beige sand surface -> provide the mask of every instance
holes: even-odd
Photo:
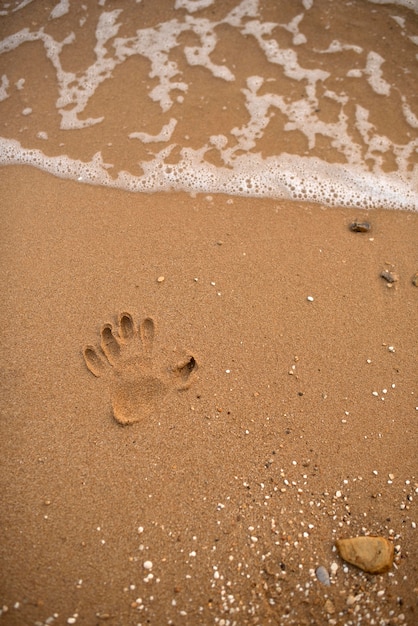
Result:
[[[1,281],[1,442],[1,605],[0,624],[155,624],[414,624],[417,617],[417,543],[416,539],[417,461],[417,288],[411,282],[417,268],[418,215],[380,210],[365,212],[263,200],[177,195],[134,195],[61,181],[32,169],[10,167],[1,171],[0,192],[2,210]],[[116,333],[119,313],[128,311],[137,324],[152,317],[156,331],[150,360],[108,363],[104,357],[101,377],[91,375],[81,354],[85,346],[99,346],[102,325],[111,322]],[[389,536],[395,545],[395,564],[388,574],[372,577],[351,566],[345,568],[333,548],[336,538],[367,533]],[[122,427],[112,416],[111,399],[121,387],[137,411],[138,423]],[[333,562],[339,565],[329,587],[322,585],[311,571],[321,564],[329,570]],[[373,229],[368,233],[349,232],[352,219],[369,220]],[[177,376],[176,365],[193,356],[195,365]],[[380,274],[386,268],[399,278],[390,288]],[[138,356],[144,348],[136,336]]]

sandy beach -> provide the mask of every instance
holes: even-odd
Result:
[[[1,385],[0,626],[415,626],[418,618],[417,463],[418,378],[418,164],[418,25],[416,3],[355,0],[101,0],[97,2],[12,0],[0,4],[0,45]],[[385,566],[364,571],[340,558],[340,540],[373,536],[391,557]]]
[[[379,210],[360,211],[269,200],[181,194],[127,194],[56,179],[34,169],[9,167],[2,170],[2,342],[1,467],[2,513],[1,624],[226,624],[414,624],[417,609],[416,460],[418,287],[412,284],[418,265],[416,245],[417,213]],[[335,552],[335,539],[366,534],[386,536],[395,546],[395,563],[388,574],[372,576],[344,563]],[[331,572],[331,586],[320,584],[314,572],[321,564]],[[349,224],[358,219],[371,223],[370,232],[351,232]],[[90,357],[91,372],[82,353],[89,345]],[[396,279],[391,283],[380,275],[383,270]],[[133,424],[120,425],[129,414]]]

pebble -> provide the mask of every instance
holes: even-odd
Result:
[[[364,222],[354,221],[350,226],[350,230],[353,232],[369,232],[371,229],[371,224],[368,222]]]
[[[335,607],[333,603],[329,598],[325,603],[324,607],[326,612],[329,614],[334,614],[335,612]]]
[[[393,283],[397,281],[398,280],[398,276],[394,273],[387,270],[383,270],[379,275],[389,283]]]
[[[315,571],[316,576],[319,581],[323,584],[327,586],[331,585],[330,584],[330,579],[329,574],[327,570],[324,566],[320,565],[322,566],[317,567]]]
[[[373,574],[381,574],[389,571],[393,564],[394,550],[393,544],[383,537],[364,536],[356,537],[338,540],[336,542],[337,549],[342,559],[366,572]]]
[[[160,276],[157,278],[157,282],[160,283],[164,282],[165,278],[164,276]]]
[[[413,277],[412,280],[412,284],[416,287],[418,287],[418,272],[416,272]]]
[[[143,563],[143,565],[144,569],[149,570],[151,570],[153,566],[153,563],[150,561],[148,560]]]

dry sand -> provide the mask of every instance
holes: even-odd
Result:
[[[177,195],[134,195],[62,181],[32,169],[9,167],[1,171],[2,224],[1,463],[2,519],[1,624],[153,625],[238,624],[415,624],[417,617],[417,543],[416,539],[417,461],[416,426],[418,417],[417,370],[418,289],[411,281],[418,268],[417,246],[418,214],[377,210],[367,212],[269,200]],[[118,360],[116,343],[108,348],[113,366],[103,357],[101,377],[91,375],[82,356],[84,347],[100,345],[100,328],[110,322],[116,335],[119,313],[128,311],[137,325],[149,317],[155,322],[155,339],[137,343],[140,367]],[[395,543],[395,564],[388,574],[373,577],[341,562],[334,549],[335,539],[368,533],[386,536]],[[119,389],[139,421],[123,427],[113,418],[111,401]],[[318,582],[313,571],[319,564],[334,572],[328,587]],[[352,233],[348,226],[353,219],[369,220],[370,233]],[[379,275],[385,268],[399,277],[391,286]],[[178,374],[177,363],[192,364]],[[131,330],[125,316],[125,335]]]

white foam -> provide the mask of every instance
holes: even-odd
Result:
[[[175,118],[171,118],[168,124],[164,125],[161,130],[158,134],[152,135],[148,133],[142,132],[133,132],[129,134],[129,138],[134,139],[139,139],[142,143],[162,142],[166,142],[170,140],[177,124],[177,120]]]
[[[334,39],[326,50],[321,50],[315,49],[315,53],[316,52],[324,54],[329,53],[336,53],[340,52],[344,50],[352,50],[358,54],[361,54],[363,50],[360,46],[348,44],[343,44],[338,40]]]
[[[413,128],[418,128],[418,117],[415,115],[406,101],[404,97],[402,99],[402,109],[405,119],[409,125]]]
[[[9,97],[8,89],[9,87],[9,80],[7,76],[8,75],[3,74],[1,78],[0,91],[0,102],[3,101]]]
[[[368,1],[374,4],[393,4],[403,6],[417,13],[418,13],[418,5],[417,0],[370,0]]]
[[[184,9],[191,13],[201,10],[210,6],[214,4],[214,0],[176,0],[175,5],[175,9]]]
[[[89,163],[71,159],[65,156],[48,157],[39,150],[25,150],[17,140],[0,139],[0,157],[3,163],[11,165],[22,164],[32,165],[59,177],[135,192],[179,191],[209,193],[222,193],[239,196],[266,197],[319,202],[332,206],[347,206],[369,209],[384,206],[391,209],[401,209],[418,210],[418,192],[413,192],[397,175],[388,175],[384,180],[374,175],[338,164],[331,165],[311,157],[298,157],[283,154],[280,158],[272,157],[262,160],[259,155],[242,155],[237,157],[234,168],[218,168],[204,161],[205,150],[182,149],[181,160],[176,164],[165,164],[166,160],[174,146],[169,146],[156,155],[152,161],[142,163],[144,174],[140,177],[121,171],[115,180],[107,173],[111,165],[104,162],[101,154],[97,152]]]
[[[69,0],[60,0],[60,2],[54,7],[50,13],[50,19],[56,19],[61,17],[68,13],[70,7]]]
[[[8,13],[13,13],[18,11],[22,9],[34,1],[32,0],[22,0],[16,7],[9,9],[11,8],[4,8],[6,9],[0,11],[0,16],[6,16],[10,14]]]
[[[56,153],[58,147],[51,144],[58,128],[35,128],[33,119],[24,120],[29,133],[0,141],[0,162],[4,164],[29,164],[64,178],[134,191],[170,190],[312,200],[332,205],[418,209],[418,168],[416,164],[418,116],[413,103],[402,92],[403,84],[389,82],[381,46],[373,50],[361,34],[354,39],[338,31],[323,39],[325,49],[317,49],[307,27],[315,0],[302,0],[284,23],[263,21],[262,0],[242,0],[218,21],[196,15],[214,4],[214,0],[176,0],[169,19],[141,29],[125,22],[124,8],[99,11],[88,63],[76,72],[69,71],[68,59],[84,35],[84,25],[92,22],[80,17],[76,27],[72,21],[61,41],[50,35],[48,23],[35,28],[31,25],[5,37],[0,43],[0,54],[8,52],[13,61],[13,51],[24,43],[41,42],[56,79],[56,104],[62,132],[77,133],[84,145],[84,131],[103,149],[86,161],[64,155],[53,157],[30,147],[30,136],[49,141],[46,146]],[[140,176],[118,169],[117,163],[105,163],[102,154],[113,142],[101,145],[100,124],[109,121],[96,93],[99,86],[116,75],[113,71],[133,56],[149,63],[147,94],[151,108],[157,103],[161,113],[139,115],[135,127],[121,124],[117,131],[118,144],[136,145],[140,154],[146,153],[133,139],[146,145],[147,159],[132,164],[143,168]],[[189,94],[194,88],[194,69],[200,66],[208,82],[205,104],[212,115],[221,108],[221,97],[214,98],[217,110],[207,94],[221,87],[227,110],[230,101],[240,109],[231,128],[210,125],[206,128],[206,108],[198,121],[199,145],[195,141],[196,114],[190,115]],[[219,55],[224,35],[232,29],[259,50],[257,74],[247,73],[245,53],[230,58]],[[406,127],[404,143],[394,143],[390,127],[379,126],[368,102],[372,99],[379,111],[384,111],[387,102],[396,100]],[[401,28],[393,28],[398,42],[411,46],[417,44],[407,14],[401,18],[392,17]],[[29,80],[22,78],[15,84],[16,90],[26,87],[18,111],[29,113],[37,110]],[[60,0],[49,16],[64,25],[73,0]],[[266,137],[273,146],[272,128],[278,128],[283,146],[277,138],[276,155],[265,156],[260,145]],[[334,74],[339,57],[353,61],[347,75],[353,82]],[[0,86],[0,101],[11,96],[18,97],[4,74]],[[341,11],[351,12],[350,2],[341,0]],[[329,151],[331,163],[318,157]],[[293,138],[297,137],[298,147],[292,155]],[[322,54],[316,68],[311,61]],[[145,124],[144,119],[152,119],[152,127]],[[88,104],[94,115],[85,114]]]
[[[346,76],[351,77],[360,78],[365,74],[367,77],[367,81],[372,88],[377,94],[389,96],[391,87],[389,83],[383,79],[383,74],[381,66],[385,61],[378,53],[372,51],[368,53],[366,67],[362,70],[357,68],[348,71]]]
[[[302,21],[304,17],[304,13],[296,15],[288,24],[280,24],[284,29],[293,34],[293,39],[292,41],[293,45],[300,45],[306,43],[307,39],[305,35],[299,31],[299,25],[301,21]]]

